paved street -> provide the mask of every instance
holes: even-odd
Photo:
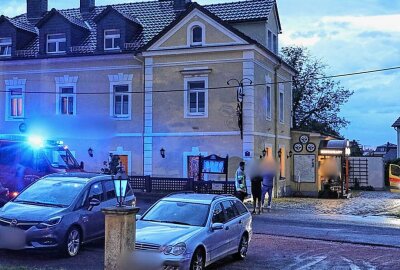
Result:
[[[284,209],[278,207],[269,212],[254,217],[254,237],[247,259],[241,263],[228,258],[209,267],[209,269],[343,269],[400,269],[400,263],[397,259],[400,255],[400,220],[383,217],[370,217],[339,215],[320,215],[310,214],[305,211]],[[10,252],[0,251],[0,269],[24,270],[29,269],[102,269],[103,261],[103,246],[101,241],[86,246],[78,257],[71,259],[61,259],[50,253],[26,252]],[[150,203],[138,200],[144,210]],[[17,268],[7,268],[16,265],[21,266]]]

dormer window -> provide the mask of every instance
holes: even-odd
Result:
[[[12,39],[10,38],[0,38],[0,56],[2,57],[6,57],[11,56],[12,44]]]
[[[120,46],[121,34],[119,29],[114,29],[110,30],[105,30],[104,33],[104,49],[107,50],[119,50],[120,48]]]
[[[189,46],[200,46],[204,45],[204,38],[205,40],[204,33],[204,26],[200,25],[197,23],[195,24],[190,26],[188,33],[188,38],[190,42]]]
[[[269,30],[268,31],[268,49],[276,54],[278,54],[278,39],[276,34]]]
[[[66,42],[66,35],[65,33],[61,33],[59,34],[51,34],[47,35],[47,53],[51,54],[64,53],[66,52],[67,45]]]

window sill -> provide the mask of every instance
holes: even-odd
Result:
[[[119,121],[127,121],[131,120],[131,116],[130,115],[128,116],[114,116],[116,115],[112,116],[112,119]]]
[[[25,120],[25,118],[21,117],[16,118],[8,117],[5,119],[5,121],[10,122],[20,122]]]
[[[186,115],[185,113],[185,118],[208,118],[208,114],[195,114],[187,113]]]

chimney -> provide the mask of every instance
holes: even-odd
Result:
[[[48,10],[48,0],[27,0],[27,19],[30,21],[37,21],[41,19],[45,12],[46,13]]]
[[[175,11],[182,11],[186,9],[187,5],[191,3],[191,0],[173,0],[173,6]]]
[[[88,13],[92,11],[95,7],[95,0],[80,0],[80,12],[83,13]]]

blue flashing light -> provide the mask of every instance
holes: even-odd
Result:
[[[28,142],[30,143],[32,147],[37,148],[45,147],[44,146],[44,142],[43,138],[36,136],[32,136],[28,138]]]

